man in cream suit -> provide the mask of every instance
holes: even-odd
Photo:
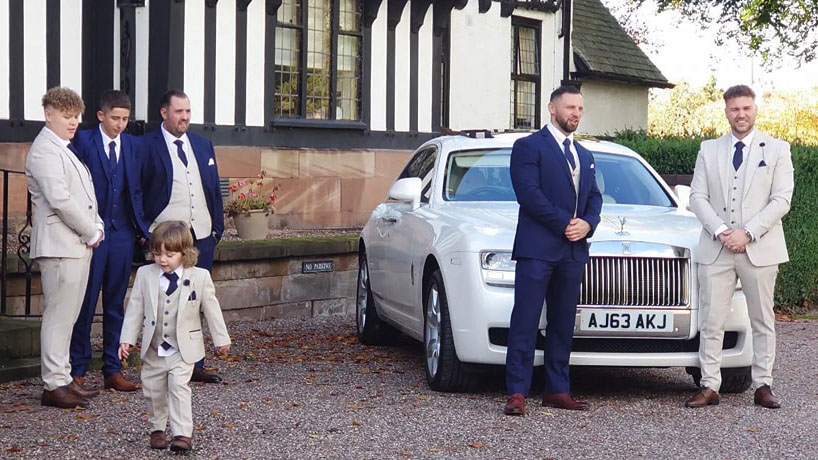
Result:
[[[92,248],[97,247],[104,237],[103,224],[98,214],[94,188],[89,171],[76,155],[70,142],[77,129],[79,114],[85,109],[82,100],[73,90],[65,88],[51,88],[42,98],[46,125],[33,142],[27,156],[26,175],[33,208],[30,256],[37,261],[40,269],[44,302],[43,318],[41,332],[41,369],[44,388],[41,399],[42,405],[68,408],[87,405],[89,399],[99,392],[84,390],[75,383],[70,375],[69,348],[73,326],[79,314],[88,279]]]
[[[752,377],[755,388],[754,403],[767,408],[780,408],[780,401],[771,390],[776,341],[773,296],[778,264],[789,261],[781,220],[789,210],[794,184],[792,163],[789,144],[757,131],[754,126],[757,110],[754,91],[745,85],[730,87],[724,94],[725,111],[732,132],[718,139],[703,142],[697,160],[691,187],[691,207],[703,226],[695,257],[699,267],[701,341],[699,352],[701,371],[701,389],[685,403],[688,408],[719,404],[721,353],[725,322],[731,310],[730,305],[738,276],[746,299],[753,337],[753,354]]]

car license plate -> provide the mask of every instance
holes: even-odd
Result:
[[[673,314],[668,312],[627,311],[615,310],[590,310],[586,309],[581,311],[581,317],[580,330],[585,331],[629,331],[636,332],[640,331],[651,332],[669,332],[673,330]]]

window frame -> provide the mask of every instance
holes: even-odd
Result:
[[[301,36],[298,53],[299,70],[298,75],[298,117],[279,117],[275,105],[271,122],[273,126],[294,127],[310,127],[351,129],[366,129],[364,109],[365,88],[368,83],[366,76],[365,61],[366,43],[368,39],[364,22],[364,0],[357,0],[359,16],[357,32],[343,31],[340,28],[341,0],[330,0],[330,51],[329,86],[329,118],[323,119],[307,118],[307,93],[309,38],[309,5],[312,0],[294,0],[300,3],[300,25],[295,25],[279,22],[276,14],[275,28],[288,28],[298,30]],[[354,36],[358,38],[357,70],[358,84],[357,93],[358,103],[356,120],[338,119],[336,113],[338,105],[337,89],[338,85],[338,35]],[[273,73],[275,78],[275,67],[277,63],[273,62]],[[277,103],[275,89],[273,104]]]
[[[542,22],[534,19],[512,16],[512,66],[510,77],[511,88],[513,92],[513,97],[510,102],[512,107],[510,115],[512,122],[509,127],[512,129],[541,129],[542,71]],[[518,127],[517,122],[517,95],[518,93],[515,82],[519,81],[530,82],[535,83],[535,93],[534,126],[528,127]],[[528,74],[516,73],[519,66],[519,27],[534,29],[537,48],[536,56],[537,74]]]

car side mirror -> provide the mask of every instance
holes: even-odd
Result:
[[[673,189],[679,203],[680,207],[689,211],[691,210],[690,205],[690,197],[691,187],[684,185],[676,185]]]
[[[407,202],[411,202],[412,210],[419,208],[422,186],[422,182],[420,178],[412,177],[414,178],[408,178],[400,179],[392,185],[388,193],[388,198],[398,201]]]

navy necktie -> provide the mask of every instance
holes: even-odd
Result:
[[[175,143],[177,147],[177,153],[180,160],[181,160],[185,167],[187,167],[188,163],[186,155],[183,149],[183,141],[179,140],[177,140],[173,142]]]
[[[735,150],[732,162],[735,170],[738,170],[741,165],[743,161],[743,147],[746,145],[740,141],[735,144]]]
[[[573,172],[576,166],[573,155],[570,149],[571,141],[568,137],[563,141],[564,149],[564,153],[567,160]]]
[[[109,144],[109,171],[113,174],[116,169],[118,159],[117,158],[115,149],[116,143],[112,140]]]
[[[69,142],[67,145],[67,148],[79,158],[79,155],[77,150],[73,144]]]
[[[177,289],[178,285],[177,283],[178,279],[178,275],[174,272],[168,273],[163,273],[163,276],[169,280],[169,285],[165,293],[169,296]]]

